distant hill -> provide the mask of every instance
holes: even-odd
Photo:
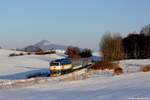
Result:
[[[67,46],[60,45],[56,44],[53,44],[49,41],[47,40],[43,40],[33,45],[27,46],[22,49],[24,51],[30,52],[34,52],[38,49],[40,48],[44,50],[44,51],[52,49],[56,50],[60,49],[58,50],[66,50],[67,48]]]
[[[35,52],[40,48],[38,47],[33,46],[35,45],[32,45],[28,46],[22,49],[22,51],[31,52]]]

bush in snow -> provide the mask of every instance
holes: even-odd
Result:
[[[40,49],[36,49],[38,50],[34,53],[37,55],[44,55],[44,51],[43,50],[39,48]]]
[[[98,70],[103,70],[107,69],[111,70],[115,68],[118,68],[120,66],[117,64],[113,63],[109,61],[102,61],[98,62],[91,66],[91,69]]]
[[[56,51],[52,50],[51,50],[44,52],[44,54],[56,54]]]
[[[9,57],[12,57],[17,55],[14,53],[10,54],[9,53]]]
[[[44,51],[42,49],[38,49],[35,53],[35,55],[42,55],[51,54],[55,54],[56,52],[54,50]]]
[[[25,54],[21,53],[17,54],[15,53],[11,53],[13,54],[9,54],[9,57],[19,56],[23,56]]]
[[[31,55],[33,53],[29,52],[28,51],[27,55]]]
[[[98,70],[112,70],[114,75],[119,75],[123,73],[123,69],[117,64],[113,63],[109,61],[101,61],[99,62],[98,62],[91,66],[91,69]]]
[[[146,66],[141,67],[141,71],[144,72],[149,72],[150,70],[150,65],[146,65]]]
[[[118,67],[114,68],[114,73],[115,75],[119,75],[123,73],[123,69],[121,67]]]
[[[23,53],[19,53],[18,56],[23,56],[24,54]]]

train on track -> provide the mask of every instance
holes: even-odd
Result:
[[[81,69],[86,66],[91,64],[91,61],[88,59],[84,59],[80,60],[82,59],[77,60],[66,58],[62,58],[64,59],[58,59],[50,62],[50,66],[49,69],[51,73],[51,76],[59,76],[64,74],[69,73],[75,70],[80,69]]]
[[[26,74],[26,78],[30,78],[41,77],[49,77],[58,76],[70,73],[75,71],[80,70],[84,68],[88,68],[92,63],[90,59],[74,59],[64,58],[62,59],[58,59],[54,60],[49,63],[49,70],[47,71],[40,71],[28,74],[27,76]]]

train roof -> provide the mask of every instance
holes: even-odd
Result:
[[[51,62],[57,62],[70,61],[70,62],[72,61],[68,58],[64,58],[60,59],[57,59]]]

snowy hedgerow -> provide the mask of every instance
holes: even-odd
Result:
[[[149,72],[150,70],[150,65],[146,65],[146,66],[141,67],[141,71],[144,72]]]
[[[121,67],[118,67],[114,68],[114,73],[115,75],[119,75],[123,73],[123,69]]]
[[[91,69],[100,70],[110,69],[108,70],[113,69],[115,68],[120,66],[119,65],[111,62],[109,61],[101,61],[99,62],[98,62],[91,66]]]

